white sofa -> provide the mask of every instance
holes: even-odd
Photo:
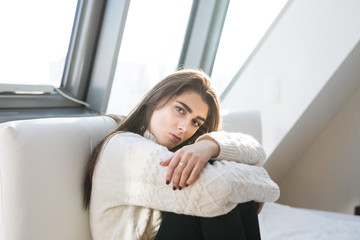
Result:
[[[16,121],[0,124],[0,155],[2,227],[2,240],[87,240],[91,239],[89,227],[88,214],[82,210],[82,195],[81,186],[86,162],[92,149],[102,137],[115,128],[116,124],[110,117],[95,117],[71,118],[56,118]]]
[[[83,211],[82,204],[82,182],[86,163],[91,151],[99,141],[104,136],[117,126],[112,118],[104,116],[96,116],[94,117],[54,118],[14,121],[0,124],[0,175],[1,197],[0,211],[2,222],[0,231],[1,235],[0,240],[91,240],[89,225],[88,212]],[[252,135],[261,141],[260,115],[256,112],[236,112],[224,116],[224,129],[230,131],[235,129]],[[238,124],[241,128],[235,128]]]

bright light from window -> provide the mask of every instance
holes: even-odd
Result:
[[[167,75],[175,71],[178,63],[182,47],[186,29],[192,4],[192,0],[155,0],[151,1],[147,0],[131,0],[130,5],[120,49],[117,66],[108,106],[107,113],[120,114],[126,115],[139,103],[143,96],[150,88]]]
[[[234,0],[230,2],[217,54],[212,74],[213,85],[219,95],[223,92],[226,87],[244,63],[254,49],[286,3],[288,0],[254,0],[250,1],[240,0]]]
[[[0,1],[0,27],[1,31],[0,46],[0,84],[52,85],[59,88],[61,82],[65,60],[69,44],[76,9],[77,1],[73,0],[30,0],[4,1]]]

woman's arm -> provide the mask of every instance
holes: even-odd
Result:
[[[174,191],[171,186],[166,185],[164,181],[167,169],[159,165],[160,161],[166,160],[173,154],[164,147],[135,134],[129,133],[123,133],[115,136],[108,142],[100,156],[94,175],[93,183],[97,191],[93,193],[103,198],[104,203],[109,208],[125,205],[132,205],[185,214],[209,217],[225,214],[239,203],[253,200],[274,202],[279,196],[279,188],[270,178],[264,168],[226,161],[217,161],[212,165],[206,164],[195,183],[181,191]]]
[[[261,166],[265,163],[266,159],[266,154],[264,149],[262,145],[250,135],[240,133],[232,132],[219,131],[205,134],[199,137],[196,142],[206,139],[210,138],[217,142],[220,148],[219,155],[214,159],[219,160],[223,160],[234,161],[247,164]]]
[[[168,183],[172,182],[173,187],[176,189],[182,189],[187,185],[191,185],[197,178],[199,173],[205,164],[211,159],[232,161],[252,165],[262,166],[266,159],[266,155],[262,146],[252,137],[248,135],[240,133],[229,133],[222,131],[218,132],[213,132],[200,136],[195,143],[183,147],[177,151],[175,153],[171,158],[161,163],[162,166],[168,166],[166,181]],[[183,164],[183,168],[178,167],[179,163]]]

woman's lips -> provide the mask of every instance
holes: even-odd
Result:
[[[174,134],[170,133],[170,134],[172,141],[176,142],[180,142],[181,140],[182,139]]]

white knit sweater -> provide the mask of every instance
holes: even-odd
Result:
[[[220,153],[217,159],[225,159],[216,161],[211,165],[207,163],[194,183],[180,191],[172,189],[172,185],[165,185],[165,179],[167,168],[160,166],[160,162],[166,160],[173,154],[167,148],[156,143],[154,137],[147,132],[144,137],[130,132],[116,134],[108,141],[99,157],[93,177],[93,183],[90,207],[90,221],[93,240],[124,239],[128,240],[137,239],[145,240],[154,238],[159,228],[161,221],[160,211],[165,211],[199,216],[210,217],[221,215],[230,211],[239,203],[254,200],[260,202],[272,202],[277,200],[279,196],[279,188],[270,178],[262,165],[266,158],[264,151],[260,144],[250,136],[238,133],[215,132],[208,134],[220,144]]]

